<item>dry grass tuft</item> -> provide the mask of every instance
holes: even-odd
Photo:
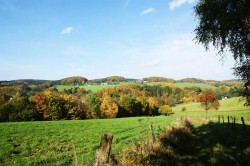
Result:
[[[119,160],[119,165],[125,165],[123,166],[132,165],[142,165],[146,166],[157,165],[176,165],[178,157],[178,155],[176,155],[176,149],[186,150],[185,149],[185,148],[189,148],[190,151],[190,147],[179,147],[178,148],[180,141],[189,141],[188,137],[190,137],[193,127],[189,121],[185,118],[181,118],[178,124],[177,125],[165,130],[156,138],[156,142],[154,144],[151,139],[144,141],[135,142],[131,147],[124,150],[122,154],[123,154],[123,157]],[[187,143],[192,146],[191,141]]]

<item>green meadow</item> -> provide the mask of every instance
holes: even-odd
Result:
[[[90,91],[95,92],[102,89],[109,88],[113,88],[119,86],[125,85],[127,84],[131,84],[131,82],[121,82],[115,85],[101,85],[103,84],[99,85],[80,85],[75,87],[77,87],[85,89],[86,91]],[[195,86],[200,88],[204,90],[205,89],[214,89],[217,87],[208,84],[200,83],[175,83],[176,86],[180,88],[189,87],[193,87]],[[73,87],[74,86],[68,85],[56,85],[55,87],[60,91],[64,90],[65,89],[67,90]],[[158,84],[159,83],[146,83],[150,85]]]
[[[207,115],[211,117],[220,115],[227,116],[235,116],[239,118],[239,117],[243,116],[250,117],[250,108],[248,107],[242,106],[244,105],[244,101],[240,98],[236,97],[238,98],[224,99],[226,100],[220,100],[220,108],[217,110],[209,110]],[[192,103],[188,104],[182,104],[172,108],[175,113],[175,115],[181,116],[188,115],[186,116],[199,117],[205,117],[206,115],[205,111],[201,108],[199,103]],[[182,106],[186,108],[186,111],[181,111]]]
[[[207,89],[214,89],[217,87],[208,84],[200,83],[175,83],[176,86],[181,88],[188,87],[194,87],[195,86],[201,88],[202,90]]]
[[[113,85],[101,85],[103,84],[99,85],[80,85],[75,87],[77,87],[85,89],[87,91],[95,92],[99,90],[109,88],[113,88],[119,86],[125,85],[128,84],[132,83],[130,82],[120,82],[120,83]],[[73,87],[74,86],[68,85],[56,85],[55,87],[60,91],[64,90],[65,89],[67,90]]]
[[[1,136],[0,137],[1,141],[0,146],[0,165],[58,165],[66,165],[75,164],[92,165],[95,152],[99,144],[101,135],[103,133],[111,133],[114,135],[112,151],[113,153],[117,153],[122,150],[123,147],[128,146],[132,142],[141,139],[147,138],[149,135],[148,131],[149,129],[149,125],[152,124],[156,127],[156,132],[158,132],[158,127],[162,128],[169,125],[173,120],[172,118],[161,116],[157,117],[141,117],[131,118],[109,119],[84,120],[80,121],[62,121],[40,122],[27,122],[5,123],[0,123]]]
[[[115,119],[100,119],[72,121],[54,121],[30,122],[0,123],[0,129],[1,133],[0,138],[0,165],[92,165],[95,152],[98,147],[100,139],[102,133],[112,133],[114,136],[112,147],[112,153],[119,155],[124,148],[129,146],[135,141],[145,139],[149,137],[149,125],[153,124],[156,134],[161,130],[174,124],[180,116],[186,116],[195,121],[197,126],[201,125],[200,119],[205,118],[205,111],[201,109],[198,103],[193,103],[191,104],[179,105],[173,108],[174,115],[168,116],[146,117],[121,118]],[[213,110],[209,111],[208,115],[213,122],[215,116],[219,115],[240,117],[244,116],[247,125],[250,125],[250,109],[243,106],[243,101],[239,101],[239,97],[220,101],[221,107],[218,111]],[[186,106],[186,111],[181,111],[182,106]],[[241,123],[239,119],[237,123]]]

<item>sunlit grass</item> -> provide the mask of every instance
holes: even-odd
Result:
[[[242,116],[246,118],[250,118],[250,107],[248,107],[244,106],[244,101],[239,98],[229,98],[231,99],[221,100],[220,103],[221,106],[220,106],[219,110],[209,110],[208,113],[208,117],[212,117],[220,115],[227,116],[235,116],[238,118],[242,117]],[[206,114],[205,110],[202,109],[199,103],[192,103],[188,104],[182,104],[172,108],[175,114],[175,116],[184,116],[201,117],[205,117],[206,115]],[[182,106],[183,107],[186,107],[186,111],[181,111]]]
[[[171,125],[173,125],[180,116],[186,116],[190,118],[196,127],[202,124],[202,119],[206,116],[205,111],[200,108],[199,103],[194,103],[190,104],[180,105],[173,108],[174,114],[170,116],[144,117],[109,119],[100,119],[76,121],[26,122],[4,123],[0,123],[0,141],[0,165],[82,165],[92,165],[95,152],[99,144],[100,138],[102,133],[112,133],[114,136],[112,148],[112,153],[119,154],[124,147],[127,147],[136,140],[142,140],[149,137],[149,125],[153,124],[156,134],[162,129]],[[250,112],[249,108],[243,106],[244,101],[239,101],[239,97],[221,101],[221,107],[218,111],[213,110],[209,111],[208,116],[211,117],[218,115],[244,117],[246,124],[250,124]],[[186,106],[186,111],[181,111],[181,107]],[[237,122],[241,123],[239,119]]]
[[[181,88],[188,87],[194,87],[195,86],[200,88],[204,90],[205,89],[214,89],[217,87],[208,84],[200,83],[175,83],[176,86]]]
[[[86,165],[91,165],[93,161],[95,152],[99,144],[100,138],[102,133],[112,133],[114,136],[112,152],[117,153],[124,147],[139,139],[146,138],[149,136],[149,125],[152,123],[156,128],[156,132],[158,132],[158,126],[163,128],[169,125],[173,120],[172,118],[161,116],[157,117],[145,117],[131,118],[87,120],[81,121],[64,121],[42,122],[30,122],[8,123],[0,123],[1,136],[0,137],[1,141],[0,146],[1,146],[0,153],[0,163],[4,163],[4,165],[14,165],[16,162],[19,165],[37,165],[42,164],[55,165],[58,163],[64,165],[69,165],[77,162]]]
[[[125,84],[129,84],[132,82],[120,82],[120,83],[113,85],[85,85],[75,86],[75,87],[83,88],[84,90],[89,91],[96,92],[98,90],[109,88],[114,88],[118,86],[127,85]],[[64,90],[65,89],[67,90],[73,87],[74,87],[74,86],[66,85],[56,85],[55,87],[60,91]]]

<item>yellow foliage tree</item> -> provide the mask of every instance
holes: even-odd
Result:
[[[118,106],[112,99],[109,95],[104,95],[102,101],[102,102],[100,106],[100,117],[103,118],[115,118],[118,112]]]

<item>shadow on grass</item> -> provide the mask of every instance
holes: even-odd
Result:
[[[224,165],[228,166],[233,165],[250,165],[250,126],[246,126],[247,132],[242,128],[242,125],[237,124],[234,126],[226,124],[212,123],[211,122],[195,128],[193,126],[189,126],[191,132],[187,132],[185,128],[181,127],[169,130],[165,135],[160,136],[160,140],[161,148],[155,149],[155,152],[149,156],[150,160],[150,165],[213,165]],[[169,149],[170,147],[172,151],[171,156],[168,155],[163,149]]]

